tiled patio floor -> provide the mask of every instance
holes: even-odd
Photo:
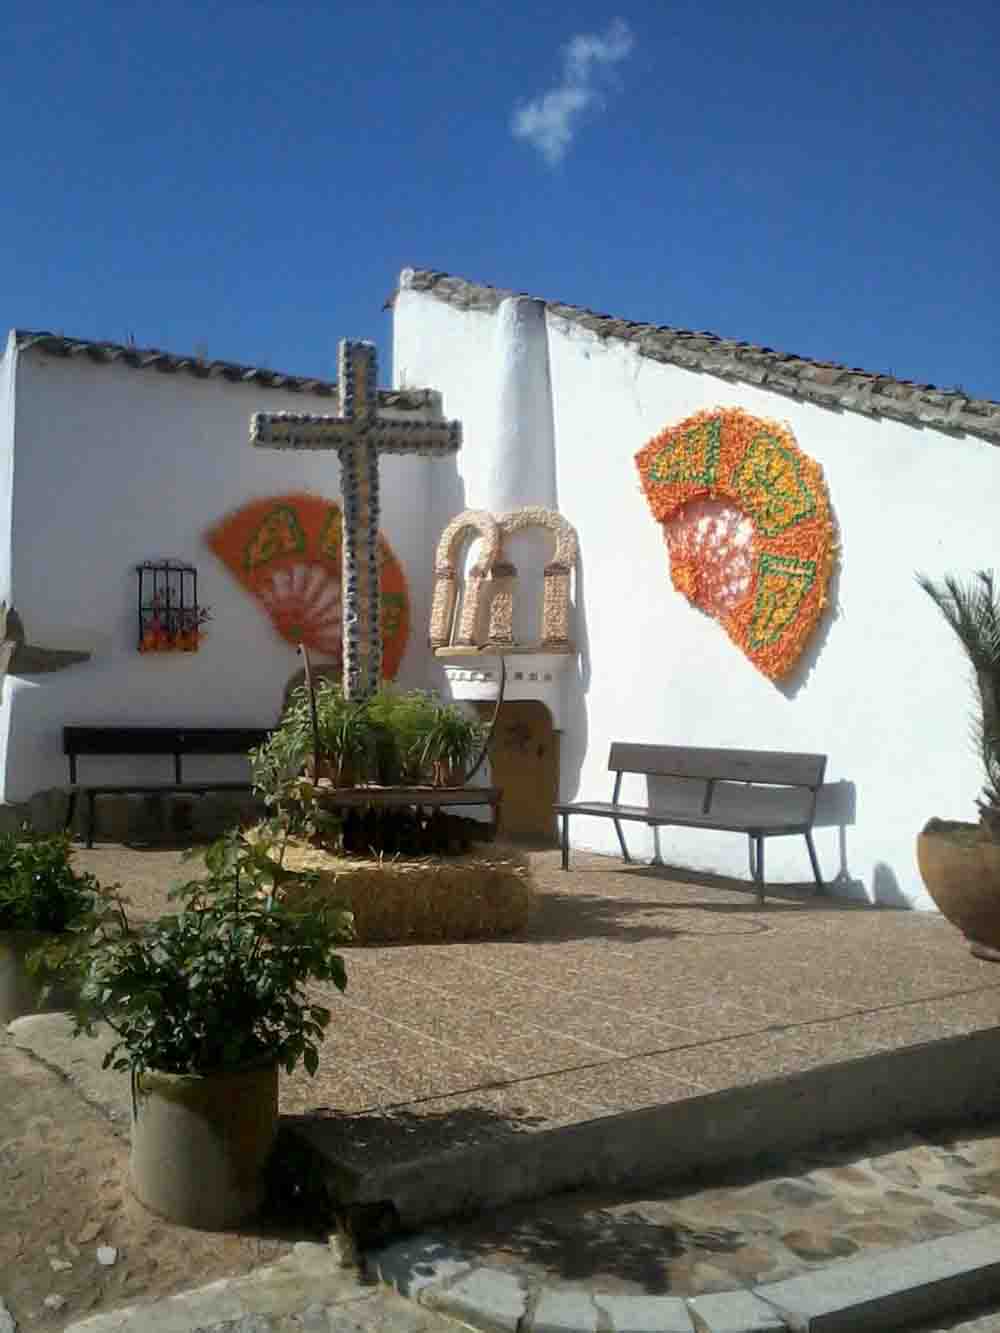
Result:
[[[549,1129],[801,1071],[1000,1024],[1000,966],[973,959],[960,935],[940,917],[810,897],[811,885],[781,889],[758,908],[749,887],[710,876],[633,866],[605,857],[578,855],[569,874],[559,871],[556,851],[531,854],[543,904],[526,938],[500,942],[348,950],[348,992],[329,997],[335,1014],[315,1080],[301,1073],[283,1082],[282,1111],[330,1116],[342,1124],[346,1156],[377,1136],[381,1154],[405,1158],[480,1143],[514,1131]]]

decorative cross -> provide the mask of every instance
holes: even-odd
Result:
[[[257,447],[336,450],[340,462],[343,505],[342,581],[343,597],[343,684],[346,697],[365,697],[380,688],[382,673],[382,654],[379,525],[379,453],[416,454],[439,457],[457,451],[461,443],[461,422],[423,418],[387,419],[378,414],[376,352],[372,342],[341,340],[338,347],[340,415],[257,413],[251,419],[251,443]]]

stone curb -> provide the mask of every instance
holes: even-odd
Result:
[[[477,1264],[474,1258],[437,1237],[425,1235],[399,1242],[367,1257],[368,1274],[427,1307],[462,1320],[485,1333],[786,1333],[854,1333],[858,1330],[887,1331],[915,1320],[956,1312],[1000,1297],[1000,1224],[989,1224],[977,1229],[914,1244],[875,1256],[843,1261],[781,1281],[693,1297],[627,1295],[593,1290],[585,1283],[537,1282],[509,1270]]]

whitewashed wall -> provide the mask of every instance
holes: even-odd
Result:
[[[936,576],[997,565],[1000,453],[984,441],[831,410],[643,358],[628,344],[598,337],[548,315],[556,435],[558,506],[579,532],[577,643],[581,650],[562,745],[562,798],[610,798],[607,754],[612,740],[815,751],[829,754],[826,826],[816,833],[821,865],[841,894],[929,909],[915,860],[914,837],[930,815],[973,820],[982,775],[969,742],[970,689],[963,655],[934,607],[913,581],[917,570]],[[727,405],[789,423],[801,448],[822,464],[840,531],[843,557],[833,583],[833,615],[820,628],[804,668],[783,688],[761,676],[717,625],[672,589],[664,540],[641,492],[633,456],[654,434],[696,410]],[[401,384],[433,383],[464,422],[466,443],[457,465],[466,485],[477,488],[478,445],[494,428],[497,368],[491,359],[493,315],[459,310],[425,293],[403,289],[396,303],[396,368]],[[660,841],[664,860],[725,873],[747,874],[745,841],[736,835],[664,829]],[[803,840],[781,839],[767,844],[768,878],[789,881],[810,879]],[[614,830],[608,821],[576,819],[570,828],[577,847],[617,852]],[[457,509],[453,497],[436,496],[433,515],[438,531]],[[651,835],[632,827],[627,834],[637,853],[652,853]]]
[[[85,648],[94,654],[90,662],[53,674],[6,681],[9,721],[3,799],[14,802],[67,780],[60,735],[62,724],[267,725],[275,720],[286,680],[301,664],[293,648],[278,637],[265,613],[204,544],[204,533],[224,515],[253,499],[294,491],[311,491],[339,501],[339,469],[335,454],[256,450],[248,444],[249,417],[254,410],[336,411],[335,399],[147,370],[57,358],[32,350],[18,358],[11,589],[31,642],[50,648]],[[428,522],[430,468],[453,473],[454,463],[394,457],[382,460],[382,528],[407,574],[411,599],[411,633],[400,682],[423,685],[427,674],[426,628],[434,533]],[[196,654],[141,655],[136,651],[136,563],[169,556],[198,566],[200,600],[213,610],[207,636]],[[162,761],[109,760],[81,760],[81,778],[167,776]],[[204,759],[199,770],[208,776],[233,772],[239,761]],[[0,409],[0,505],[3,499],[3,415]]]

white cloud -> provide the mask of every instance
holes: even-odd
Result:
[[[524,139],[539,151],[551,166],[562,160],[575,135],[582,117],[587,110],[603,105],[603,90],[613,78],[613,67],[628,57],[634,47],[634,37],[627,23],[621,18],[615,18],[604,33],[578,34],[572,37],[563,50],[563,75],[559,84],[516,109],[510,122],[513,137]]]

